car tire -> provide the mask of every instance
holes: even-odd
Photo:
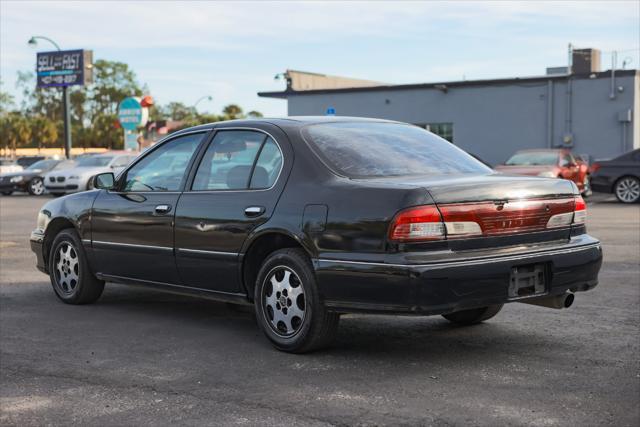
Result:
[[[464,310],[443,315],[443,317],[453,323],[466,326],[480,323],[493,317],[499,313],[503,306],[502,304],[467,310]]]
[[[629,176],[623,176],[615,182],[614,189],[614,193],[619,201],[623,203],[629,203],[629,204],[638,202],[640,199],[640,181],[637,177]]]
[[[66,193],[55,192],[51,192],[51,195],[55,197],[60,197],[64,195]]]
[[[4,191],[0,193],[5,196],[11,196],[9,195],[13,194],[13,191]]]
[[[328,346],[336,334],[339,322],[339,314],[328,311],[321,301],[317,288],[315,275],[309,257],[302,249],[286,248],[274,252],[267,257],[261,267],[257,277],[254,295],[254,305],[257,322],[267,337],[278,350],[294,353],[304,353]]]
[[[44,183],[42,179],[42,178],[37,177],[33,179],[28,183],[27,190],[30,195],[39,196],[43,194],[44,194],[45,190]]]
[[[90,270],[85,252],[77,233],[72,229],[63,229],[56,236],[52,244],[49,256],[49,274],[54,291],[60,300],[69,304],[87,304],[92,303],[99,299],[104,289],[104,281],[98,280]]]

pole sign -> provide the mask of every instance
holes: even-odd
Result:
[[[93,55],[91,50],[68,50],[66,51],[38,52],[36,68],[37,74],[37,87],[62,87],[76,85],[84,85],[92,83],[93,79],[92,66]]]
[[[135,132],[137,128],[146,124],[148,120],[148,108],[141,106],[141,99],[137,97],[128,97],[121,101],[118,108],[118,118],[121,125],[124,130],[124,146],[126,150],[138,150],[137,144],[138,132]]]
[[[138,127],[146,124],[148,117],[148,109],[141,105],[139,98],[135,97],[129,97],[121,101],[118,108],[118,117],[122,128],[129,130],[134,130]]]

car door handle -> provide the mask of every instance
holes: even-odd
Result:
[[[261,215],[265,212],[265,208],[261,206],[251,206],[246,208],[244,212],[246,217],[257,217]]]
[[[163,205],[157,205],[154,210],[156,214],[165,214],[171,211],[171,206],[166,204],[161,204]]]

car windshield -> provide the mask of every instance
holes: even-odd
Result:
[[[549,152],[541,151],[537,152],[533,152],[521,152],[517,153],[510,158],[505,164],[508,165],[530,166],[535,165],[556,165],[558,162],[558,152]]]
[[[107,166],[114,157],[108,156],[92,156],[94,157],[89,157],[78,159],[77,164],[78,167],[94,167]]]
[[[51,169],[60,161],[51,159],[49,160],[41,160],[36,162],[28,167],[26,170],[35,171],[37,170],[42,171],[46,171]]]
[[[425,130],[415,126],[397,123],[369,122],[336,122],[306,126],[301,133],[315,153],[337,173],[353,178],[364,178],[390,176],[403,176],[433,174],[487,173],[492,171],[468,154],[447,141]]]

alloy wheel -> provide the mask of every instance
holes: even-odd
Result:
[[[306,307],[304,289],[301,281],[298,275],[291,268],[284,266],[279,266],[272,269],[266,277],[263,287],[263,307],[264,315],[274,333],[280,336],[287,337],[295,335],[302,327],[306,314],[305,309]]]
[[[637,179],[632,177],[628,177],[620,180],[616,185],[615,192],[618,199],[626,203],[632,203],[637,201],[640,197],[640,181]]]
[[[43,194],[45,189],[44,186],[43,182],[41,179],[35,178],[37,179],[32,180],[29,186],[31,194],[36,195],[41,195]]]
[[[68,242],[63,242],[58,248],[57,252],[55,255],[55,275],[56,283],[60,291],[67,295],[72,294],[78,285],[79,279],[79,263],[78,254],[75,248]]]

